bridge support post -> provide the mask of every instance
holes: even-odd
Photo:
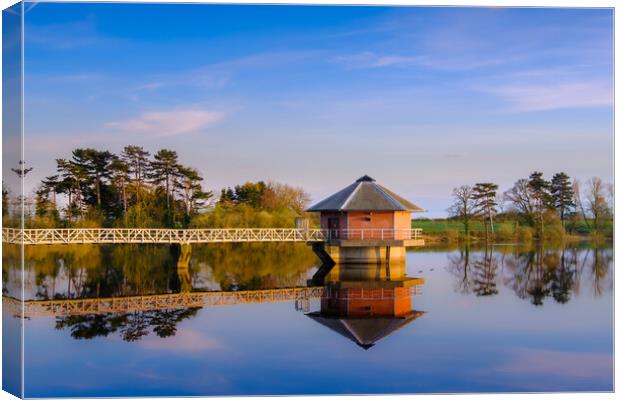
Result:
[[[181,292],[190,292],[192,288],[191,277],[189,271],[189,264],[191,259],[192,249],[190,244],[181,244],[179,256],[177,262],[177,272],[180,283]]]

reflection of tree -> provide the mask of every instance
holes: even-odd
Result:
[[[496,280],[498,266],[493,254],[493,246],[486,246],[483,254],[475,259],[472,264],[473,284],[473,290],[477,296],[491,296],[497,294],[498,292]]]
[[[534,253],[534,262],[531,266],[527,291],[531,298],[532,304],[539,306],[543,305],[543,301],[546,296],[550,295],[551,291],[550,282],[551,284],[551,274],[549,270],[542,262],[546,259],[544,251],[541,246]]]
[[[188,280],[190,273],[189,262],[184,270],[178,272],[176,260],[178,251],[167,246],[92,246],[57,246],[29,248],[26,254],[27,269],[33,272],[35,297],[43,299],[55,299],[117,297],[136,295],[177,292],[181,290],[181,284]],[[88,339],[117,332],[125,341],[137,341],[152,332],[161,337],[173,336],[176,332],[176,326],[179,322],[196,314],[198,309],[177,309],[173,310],[143,311],[119,314],[72,316],[57,318],[56,329],[70,329],[72,338],[81,339]],[[19,271],[19,262],[12,262],[9,268]],[[180,279],[178,273],[183,275]]]
[[[154,314],[150,321],[153,332],[158,336],[163,338],[175,335],[177,330],[177,324],[185,319],[195,316],[200,308],[190,308],[188,309],[162,310]]]
[[[309,246],[302,244],[278,243],[245,243],[243,244],[225,244],[205,246],[193,246],[192,262],[200,263],[203,268],[211,267],[213,279],[218,282],[223,290],[249,290],[290,286],[305,284],[308,270],[319,262]]]
[[[543,299],[552,292],[549,285],[551,275],[543,265],[544,251],[541,246],[537,248],[515,253],[512,257],[506,260],[505,263],[512,272],[512,276],[508,278],[508,282],[519,298],[525,299],[530,297],[532,304],[539,306],[543,304]]]
[[[125,323],[126,315],[110,314],[108,315],[96,315],[72,316],[57,318],[56,323],[56,329],[61,330],[66,328],[70,328],[72,337],[76,339],[91,339],[98,336],[107,336],[111,333],[116,331]]]
[[[133,313],[127,314],[126,323],[122,325],[121,332],[122,339],[128,342],[132,342],[137,341],[148,334],[148,330],[149,326],[148,321],[144,312],[134,311]]]
[[[564,248],[560,251],[558,263],[553,266],[549,266],[552,268],[552,277],[551,290],[553,298],[559,303],[564,304],[570,300],[570,294],[571,290],[574,286],[576,272],[569,262]],[[549,257],[549,261],[555,258]],[[558,254],[553,255],[557,258]]]
[[[448,270],[453,274],[459,278],[456,285],[456,290],[465,293],[469,293],[471,289],[471,279],[469,271],[470,265],[470,247],[467,243],[464,248],[459,249],[458,255],[452,254],[448,254],[448,262],[449,260]]]
[[[106,288],[116,288],[125,295],[134,294],[144,294],[178,292],[180,288],[176,262],[179,252],[176,246],[142,246],[115,246],[108,255],[109,259],[105,264],[119,270],[120,274],[113,274],[104,277],[117,277],[123,280],[106,282]]]
[[[474,292],[478,296],[491,296],[498,293],[497,283],[498,265],[498,261],[497,256],[494,252],[493,246],[485,246],[483,251],[479,251],[471,253],[470,246],[466,245],[465,247],[459,250],[458,256],[452,255],[448,256],[449,264],[449,269],[454,275],[458,276],[457,289],[464,293]]]
[[[575,247],[572,247],[568,249],[563,249],[563,253],[565,254],[567,267],[572,268],[574,272],[573,275],[574,275],[573,284],[571,289],[575,296],[578,296],[580,292],[581,276],[581,272],[584,268],[580,266],[580,255],[585,251],[581,251]],[[587,258],[587,254],[589,254],[589,250],[587,250],[586,254],[583,258]]]
[[[269,288],[305,284],[307,271],[318,261],[307,245],[281,244],[261,244],[192,246],[191,253],[180,251],[179,246],[129,245],[101,246],[96,245],[52,246],[28,246],[26,253],[26,268],[31,279],[26,282],[27,288],[37,299],[58,299],[112,297],[161,293],[173,293],[204,289],[206,284],[197,278],[201,272],[208,272],[209,280],[206,285],[227,290]],[[3,277],[6,289],[10,273],[20,272],[19,251],[3,252]]]
[[[140,340],[152,332],[159,337],[167,337],[176,335],[178,323],[196,315],[199,308],[146,311],[136,311],[131,313],[95,315],[85,315],[62,317],[56,318],[56,330],[70,329],[73,339],[90,339],[100,336],[105,337],[118,331],[123,340],[131,342]]]
[[[2,243],[2,291],[3,295],[11,296],[14,289],[11,284],[11,277],[16,271],[21,277],[19,246],[12,244]],[[21,286],[21,282],[17,283]],[[2,206],[5,207],[6,203]]]
[[[31,290],[37,299],[58,299],[112,297],[158,293],[166,293],[179,291],[181,284],[177,269],[175,252],[169,246],[135,245],[120,245],[114,246],[82,245],[67,246],[56,245],[52,246],[27,246],[25,254],[27,276],[33,276],[32,280],[26,280],[27,290]],[[19,271],[19,257],[16,255],[11,257],[12,262],[3,264],[15,271]]]
[[[604,290],[603,287],[603,283],[608,274],[609,270],[609,265],[613,260],[613,256],[611,252],[607,249],[601,249],[596,246],[593,250],[592,262],[591,271],[593,279],[594,295],[598,297],[602,295]]]
[[[563,248],[552,250],[546,249],[540,244],[536,247],[523,250],[515,250],[512,255],[507,258],[504,264],[507,268],[509,274],[505,282],[522,299],[530,298],[533,305],[539,306],[543,305],[545,297],[552,297],[556,302],[563,304],[569,301],[572,293],[577,293],[579,286],[579,276],[578,272],[579,252],[576,248]],[[588,258],[589,250],[583,258]]]

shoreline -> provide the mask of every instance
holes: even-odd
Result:
[[[597,238],[598,237],[575,235],[565,235],[567,236],[557,239],[551,239],[549,238],[541,240],[533,237],[531,240],[525,240],[517,238],[510,239],[502,238],[487,241],[491,245],[528,245],[542,243],[562,244],[589,243],[602,243],[609,242],[613,243],[613,237],[608,237],[604,236]],[[469,241],[459,237],[455,239],[443,234],[437,234],[433,235],[421,235],[427,245],[456,244],[460,245],[469,242],[470,244],[481,245],[485,244],[486,241],[484,237],[470,236]]]

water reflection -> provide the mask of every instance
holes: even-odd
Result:
[[[292,246],[268,245],[258,249],[251,245],[239,246],[170,246],[113,246],[77,245],[73,246],[35,246],[26,248],[26,299],[42,301],[30,304],[42,315],[54,315],[61,310],[63,315],[56,315],[55,326],[56,330],[68,330],[74,339],[90,339],[117,334],[126,342],[135,342],[151,334],[163,338],[175,335],[179,322],[195,316],[201,307],[184,307],[188,304],[202,304],[201,300],[179,297],[170,302],[170,308],[161,308],[161,294],[180,293],[199,293],[209,290],[239,291],[304,285],[307,272],[314,265],[313,253],[304,246]],[[9,298],[19,290],[19,247],[3,243],[3,294]],[[133,296],[152,299],[150,303],[125,306],[129,312],[97,312],[103,305],[105,310],[124,307],[108,307],[109,299],[127,299]],[[67,303],[79,299],[101,299],[101,302]],[[75,315],[70,315],[72,303]],[[238,254],[246,255],[242,260]]]
[[[48,303],[49,310],[64,310],[62,315],[56,314],[55,329],[68,331],[74,339],[90,339],[115,334],[129,343],[151,335],[163,338],[175,335],[180,322],[195,317],[204,304],[204,299],[178,297],[161,300],[161,294],[230,293],[249,293],[280,288],[305,287],[316,268],[314,256],[306,246],[190,246],[176,247],[152,246],[83,246],[34,246],[26,249],[26,297],[31,300],[54,301],[85,299],[102,299],[100,303],[84,303],[74,313],[62,303]],[[542,306],[550,298],[560,304],[565,304],[580,293],[583,284],[589,284],[595,297],[613,289],[613,252],[611,248],[583,246],[553,248],[513,246],[494,246],[474,248],[468,246],[446,253],[446,268],[453,276],[454,290],[472,296],[492,297],[507,289],[535,306]],[[365,349],[424,314],[412,308],[411,294],[424,280],[407,276],[407,265],[402,263],[389,265],[335,265],[324,278],[324,290],[321,294],[320,310],[306,314],[312,319],[346,337]],[[9,297],[19,286],[19,248],[4,244],[3,249],[3,294]],[[108,308],[108,299],[133,299],[132,295],[151,300],[151,305],[121,308]],[[309,310],[308,296],[302,293],[291,295],[273,292],[274,300],[297,299],[304,312]],[[226,299],[222,304],[237,304]],[[264,294],[255,297],[259,303]]]
[[[310,288],[307,283],[317,269],[316,258],[307,246],[194,246],[190,249],[150,246],[46,246],[27,248],[25,280],[29,321],[25,321],[28,397],[54,397],[261,394],[455,392],[581,390],[611,390],[613,386],[613,253],[611,247],[590,246],[544,247],[509,246],[417,249],[407,254],[407,264],[391,264],[389,270],[384,267],[336,266],[325,277],[324,285]],[[19,251],[3,248],[3,307],[12,304],[9,298],[19,286]],[[423,286],[412,277],[424,277]],[[205,376],[218,377],[207,382]]]
[[[113,333],[118,333],[122,339],[128,342],[137,341],[152,333],[161,338],[173,336],[177,333],[177,324],[184,320],[195,316],[200,308],[189,308],[187,309],[173,309],[142,311],[136,311],[129,313],[120,313],[77,315],[73,315],[56,318],[55,328],[59,330],[68,329],[73,339],[92,339],[99,336],[105,337]]]
[[[464,293],[474,293],[479,296],[490,296],[498,294],[497,281],[498,261],[494,256],[494,251],[493,247],[485,247],[483,251],[472,255],[470,245],[459,250],[457,254],[452,254],[448,255],[449,268],[457,277],[456,288]]]
[[[473,293],[478,296],[493,296],[499,293],[498,283],[511,290],[521,299],[528,299],[534,306],[542,306],[549,297],[558,303],[563,304],[579,293],[581,283],[591,274],[594,296],[601,296],[604,291],[612,288],[612,278],[610,274],[610,266],[613,262],[613,248],[589,247],[574,247],[546,248],[539,245],[534,247],[512,246],[497,246],[473,249],[468,246],[448,255],[447,270],[455,276],[455,290],[466,294]]]
[[[122,245],[112,246],[86,245],[74,245],[26,246],[25,251],[25,298],[42,300],[114,297],[210,290],[254,290],[305,285],[309,272],[317,262],[310,248],[302,244],[263,244],[259,245],[245,244],[183,247],[175,246]],[[21,287],[20,279],[19,246],[3,244],[3,294],[14,297]]]
[[[320,302],[320,311],[305,314],[310,318],[352,341],[364,349],[370,349],[380,340],[400,329],[422,315],[424,312],[412,310],[411,292],[424,281],[420,278],[410,278],[406,276],[404,263],[394,265],[336,265],[326,277],[325,290]]]

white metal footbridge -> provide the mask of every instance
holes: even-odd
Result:
[[[6,243],[27,245],[50,244],[184,244],[217,243],[270,242],[327,242],[331,240],[412,240],[421,239],[421,229],[342,229],[338,230],[282,228],[268,229],[258,228],[208,229],[152,229],[134,228],[36,229],[2,228],[2,241]]]
[[[253,290],[230,292],[194,292],[121,297],[43,300],[26,300],[22,302],[18,299],[6,296],[2,296],[2,302],[6,304],[13,315],[20,316],[23,308],[24,317],[53,316],[53,317],[66,316],[132,312],[192,308],[229,305],[298,301],[305,301],[320,298],[324,293],[325,287],[300,287],[260,290]]]

